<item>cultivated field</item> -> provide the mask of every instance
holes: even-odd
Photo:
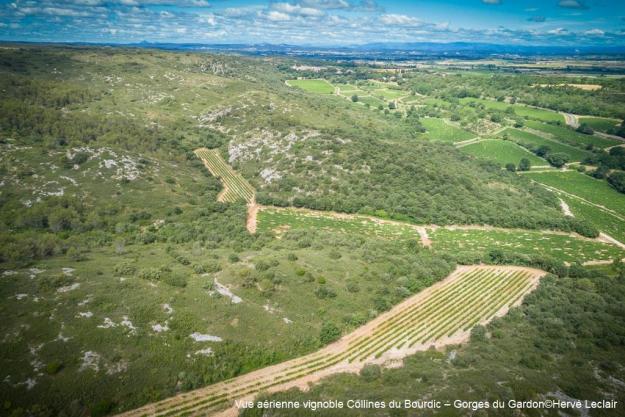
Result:
[[[625,254],[622,249],[617,246],[596,240],[586,239],[579,236],[568,235],[564,233],[556,233],[545,231],[515,230],[466,228],[449,226],[432,229],[428,229],[428,235],[432,242],[432,249],[457,253],[476,254],[499,250],[531,256],[543,256],[569,263],[580,262],[609,261],[623,258]]]
[[[323,94],[332,94],[334,91],[334,86],[325,80],[321,79],[304,79],[300,80],[288,80],[287,83],[288,85],[302,89],[309,92]]]
[[[566,172],[540,173],[531,173],[527,174],[529,178],[578,198],[594,203],[607,211],[615,213],[621,217],[625,217],[625,195],[618,192],[608,185],[607,181],[595,179],[587,175],[573,171]]]
[[[253,187],[238,173],[231,168],[223,159],[216,149],[211,150],[204,148],[200,148],[194,152],[203,162],[212,175],[220,179],[224,188],[218,197],[219,201],[231,202],[244,200],[249,203],[253,202],[255,193]]]
[[[470,144],[461,148],[462,151],[474,156],[501,164],[502,166],[508,163],[512,163],[518,165],[520,160],[524,158],[529,160],[532,166],[549,166],[547,161],[535,155],[529,151],[512,142],[494,139],[492,140],[489,139]]]
[[[617,127],[620,123],[620,121],[616,119],[585,116],[579,118],[579,123],[585,123],[595,130],[603,132],[606,132]]]
[[[573,198],[563,194],[558,195],[569,207],[574,216],[585,220],[602,232],[616,239],[621,242],[625,242],[625,221],[621,221],[618,216],[576,198]]]
[[[566,144],[582,148],[584,148],[588,145],[593,145],[594,147],[605,148],[623,143],[624,142],[617,139],[607,138],[595,135],[588,135],[576,132],[576,131],[566,126],[560,126],[551,124],[547,124],[530,120],[525,123],[526,127],[530,128],[548,135],[553,139]]]
[[[520,144],[532,146],[536,148],[543,146],[546,146],[550,148],[551,152],[556,153],[562,153],[568,155],[571,161],[581,161],[590,156],[590,153],[579,148],[562,143],[555,140],[547,139],[541,136],[528,132],[511,128],[507,128],[501,135],[507,135],[508,138]]]
[[[601,241],[563,232],[550,231],[494,228],[486,226],[461,225],[453,226],[418,225],[367,216],[325,212],[303,209],[268,207],[261,207],[257,215],[258,231],[270,232],[280,235],[289,230],[325,230],[360,235],[373,235],[388,239],[411,240],[420,240],[422,246],[457,254],[464,254],[477,256],[498,249],[530,256],[547,256],[567,263],[580,262],[610,261],[623,258],[623,251],[618,246]],[[613,228],[604,229],[609,233]]]
[[[564,123],[564,117],[560,114],[553,111],[517,104],[512,104],[491,100],[471,98],[464,98],[459,100],[463,104],[467,104],[474,103],[483,105],[486,108],[504,111],[511,107],[514,109],[514,113],[523,117],[549,122],[560,122]]]
[[[366,216],[324,212],[303,209],[285,208],[263,207],[259,210],[257,217],[258,231],[271,231],[279,234],[292,229],[327,230],[364,235],[373,235],[384,238],[393,239],[414,239],[419,237],[415,226],[407,223],[388,221]]]
[[[423,125],[427,130],[426,137],[432,140],[448,142],[458,142],[468,140],[474,138],[476,135],[472,133],[451,125],[447,123],[443,120],[438,118],[423,118],[421,121]]]
[[[407,92],[395,89],[381,88],[382,89],[377,89],[373,90],[372,94],[376,97],[383,98],[381,99],[388,100],[394,100],[407,95]]]
[[[539,270],[519,267],[489,266],[465,266],[459,268],[445,279],[399,304],[391,310],[334,343],[314,353],[200,389],[186,393],[122,414],[125,417],[145,416],[206,415],[231,407],[236,399],[251,399],[261,392],[273,392],[296,387],[304,388],[324,377],[338,372],[356,372],[368,363],[386,363],[435,346],[466,342],[474,325],[488,323],[492,318],[505,314],[509,308],[519,304],[525,295],[536,287],[544,272]]]

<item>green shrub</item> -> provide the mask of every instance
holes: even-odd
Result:
[[[336,297],[336,292],[330,288],[326,286],[320,286],[315,290],[315,294],[319,299],[323,299],[332,298]]]
[[[46,365],[46,373],[50,375],[54,375],[58,373],[62,368],[63,366],[62,362],[58,361],[52,361]]]
[[[167,274],[163,277],[162,281],[167,284],[171,286],[176,287],[183,288],[187,286],[187,279],[185,274],[180,272],[176,272],[168,274]]]
[[[379,365],[371,364],[367,365],[365,365],[360,371],[360,375],[365,381],[370,382],[379,379],[382,373],[381,369]]]
[[[328,344],[337,340],[341,336],[341,332],[339,328],[333,323],[329,322],[324,322],[321,328],[319,337],[320,341],[323,345]]]
[[[255,263],[255,269],[260,272],[268,270],[270,268],[270,264],[268,262],[261,260]]]
[[[136,270],[136,267],[130,263],[126,261],[123,262],[118,264],[114,266],[113,270],[115,275],[120,276],[129,276],[135,274]]]
[[[212,273],[218,272],[222,270],[222,268],[219,262],[217,261],[210,261],[203,264],[203,268],[205,272]]]
[[[140,278],[148,280],[160,280],[161,278],[161,270],[157,268],[144,268],[139,270],[138,269],[137,276]]]

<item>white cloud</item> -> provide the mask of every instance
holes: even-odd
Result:
[[[307,7],[303,7],[299,5],[295,5],[288,3],[275,3],[272,5],[272,9],[279,12],[291,15],[296,15],[308,17],[320,17],[326,15],[323,11],[315,8]]]
[[[558,5],[559,7],[566,8],[579,9],[583,9],[587,8],[585,4],[582,2],[578,0],[559,0]]]
[[[207,24],[211,26],[215,26],[217,24],[217,20],[215,15],[211,13],[209,14],[201,15],[197,18],[200,23],[204,23]]]
[[[347,9],[353,6],[347,1],[345,0],[301,0],[300,3],[302,6],[307,7],[319,9]]]
[[[557,28],[549,30],[547,33],[553,35],[562,35],[568,33],[568,30],[560,27],[561,28]]]
[[[290,15],[282,12],[276,11],[269,11],[265,16],[268,20],[276,22],[281,21],[286,21],[290,20]]]
[[[605,31],[596,28],[594,29],[588,30],[584,32],[585,35],[594,36],[603,36],[605,35]]]
[[[417,18],[405,15],[397,14],[385,14],[380,17],[380,22],[387,25],[410,26],[414,26],[421,25],[423,22]]]
[[[70,8],[54,7],[22,7],[18,9],[18,14],[25,15],[46,15],[55,16],[78,17],[84,17],[92,15],[88,12]]]

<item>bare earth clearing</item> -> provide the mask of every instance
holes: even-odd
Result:
[[[526,294],[534,290],[546,272],[536,269],[512,266],[491,266],[477,265],[459,267],[445,279],[409,298],[392,309],[337,341],[316,352],[203,388],[176,396],[120,415],[125,416],[207,415],[232,416],[237,414],[233,400],[252,399],[260,392],[275,392],[294,388],[307,389],[310,385],[329,375],[347,372],[358,372],[365,364],[376,364],[394,366],[405,357],[420,351],[466,342],[469,338],[471,329],[478,324],[485,324],[495,318],[506,314],[509,309],[520,304]]]

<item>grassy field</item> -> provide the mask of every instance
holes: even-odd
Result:
[[[575,217],[583,219],[589,222],[602,232],[607,234],[621,242],[625,242],[625,221],[620,220],[614,216],[600,209],[574,198],[569,197],[565,195],[559,195],[568,205]]]
[[[619,144],[624,142],[615,139],[605,138],[594,135],[587,135],[579,133],[568,127],[549,124],[528,120],[525,125],[530,128],[549,134],[556,140],[563,143],[582,148],[584,148],[588,145],[592,145],[596,147],[603,148]]]
[[[484,105],[486,108],[504,111],[510,107],[514,109],[515,114],[523,117],[549,122],[560,122],[564,123],[564,117],[560,114],[556,112],[542,109],[535,108],[519,104],[508,104],[508,103],[491,100],[471,98],[461,98],[460,101],[463,104],[476,103]]]
[[[450,230],[443,228],[438,228],[429,232],[433,249],[449,251],[457,254],[464,253],[485,253],[496,249],[529,255],[539,255],[546,256],[566,262],[582,262],[594,260],[604,260],[619,259],[623,257],[624,253],[621,249],[613,245],[562,235],[552,234],[535,231],[468,230]]]
[[[477,135],[446,123],[444,120],[436,118],[424,118],[420,120],[422,124],[427,130],[425,137],[432,140],[454,143],[474,138]]]
[[[381,89],[376,89],[371,92],[372,95],[376,97],[380,97],[388,101],[394,100],[401,97],[408,95],[406,91],[397,90],[393,89],[383,88]]]
[[[605,207],[625,217],[625,195],[616,191],[604,180],[595,179],[587,175],[573,171],[568,172],[538,173],[531,173],[527,174],[529,178],[539,182],[585,199],[591,202]]]
[[[585,116],[581,116],[583,117],[579,117],[579,122],[584,123],[588,125],[595,130],[602,132],[606,132],[611,130],[620,125],[621,121],[617,119],[604,118]]]
[[[384,106],[384,108],[388,108],[385,102],[384,101],[372,96],[359,96],[359,102],[361,102],[365,104],[368,104],[373,108],[377,109],[380,105]]]
[[[291,86],[299,88],[309,92],[323,94],[332,94],[334,91],[334,86],[325,80],[321,79],[305,79],[301,80],[288,80],[287,83]]]
[[[342,94],[344,93],[347,94],[351,94],[356,91],[361,92],[360,88],[358,86],[351,84],[336,83],[334,86],[339,88]]]
[[[264,208],[257,214],[258,230],[275,232],[280,234],[286,231],[295,229],[316,230],[327,230],[381,237],[387,239],[409,239],[418,240],[419,236],[412,225],[396,222],[392,223],[384,223],[366,216],[350,216],[303,210],[290,209]]]
[[[476,157],[496,162],[504,166],[508,163],[512,163],[518,165],[520,160],[524,158],[528,159],[533,166],[549,166],[548,162],[521,147],[513,142],[494,139],[492,140],[485,140],[462,147],[461,150]]]
[[[219,196],[220,201],[233,202],[239,201],[252,202],[254,199],[254,189],[240,174],[233,170],[231,166],[224,161],[217,149],[210,150],[205,148],[195,150],[196,155],[202,160],[211,173],[222,181],[224,188],[223,192]]]
[[[616,246],[564,234],[557,234],[539,231],[505,230],[483,230],[463,229],[451,230],[444,228],[429,229],[428,233],[433,249],[452,253],[483,254],[495,249],[502,249],[531,256],[545,255],[566,262],[615,259],[623,252]],[[332,215],[327,213],[293,209],[281,209],[267,208],[260,211],[257,218],[259,231],[279,233],[279,235],[289,231],[302,230],[321,230],[339,232],[357,236],[361,235],[376,236],[386,239],[399,240],[418,240],[419,236],[413,225],[398,222],[386,223],[366,216],[350,215]]]
[[[549,147],[553,153],[560,153],[567,154],[571,161],[581,161],[590,156],[590,153],[586,151],[576,147],[564,144],[554,140],[550,140],[534,134],[532,133],[511,128],[506,128],[500,135],[507,135],[509,139],[520,144],[526,144],[537,148],[544,145]]]

